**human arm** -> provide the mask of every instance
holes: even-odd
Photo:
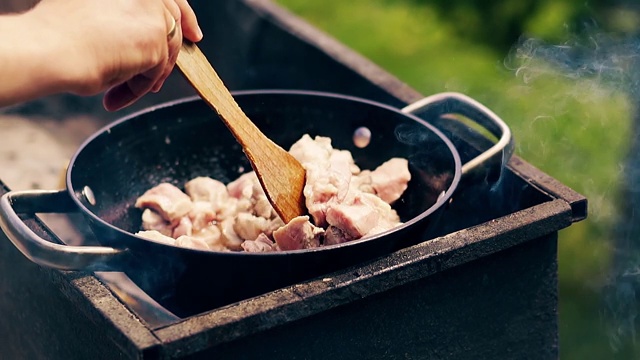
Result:
[[[94,95],[106,90],[104,103],[106,110],[116,110],[128,105],[150,91],[157,91],[171,71],[181,45],[183,36],[193,41],[198,41],[202,38],[195,15],[185,0],[42,0],[39,4],[25,13],[0,16],[0,34],[4,35],[0,45],[0,107],[56,93],[67,92],[79,95]],[[172,21],[170,16],[178,21],[178,31],[170,40],[166,37]]]

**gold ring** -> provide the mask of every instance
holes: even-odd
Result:
[[[170,28],[167,34],[168,39],[172,39],[176,32],[177,27],[177,23],[175,19],[172,17],[170,17],[172,21],[171,27]]]

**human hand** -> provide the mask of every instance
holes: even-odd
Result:
[[[61,90],[81,95],[94,95],[106,90],[103,101],[106,110],[115,111],[131,104],[150,91],[157,92],[172,71],[184,37],[197,43],[202,37],[195,14],[186,0],[44,0],[31,11],[41,25],[50,28],[53,38],[49,40],[61,46],[61,73],[66,78]],[[169,38],[168,34],[174,18],[177,24],[175,33]]]

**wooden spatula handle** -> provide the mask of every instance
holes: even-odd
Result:
[[[242,147],[253,168],[268,199],[282,220],[286,222],[307,212],[304,203],[303,189],[305,181],[305,171],[301,164],[290,154],[266,137],[245,114],[238,105],[233,97],[199,48],[194,43],[184,42],[177,59],[177,66],[206,103],[213,108],[235,137]]]

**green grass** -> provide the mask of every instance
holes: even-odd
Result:
[[[560,232],[559,251],[560,311],[560,333],[561,355],[563,359],[594,359],[631,356],[632,350],[629,346],[620,353],[613,353],[606,337],[606,325],[601,318],[600,289],[605,282],[612,249],[611,233],[618,210],[616,205],[621,177],[621,162],[627,149],[630,126],[629,101],[620,90],[612,88],[597,77],[576,80],[552,69],[542,61],[530,61],[526,67],[514,60],[514,53],[500,53],[478,43],[471,43],[454,36],[449,24],[430,9],[428,4],[407,1],[367,0],[334,1],[328,0],[278,0],[281,4],[379,65],[425,95],[446,91],[462,92],[480,101],[502,117],[512,128],[517,144],[516,153],[527,161],[589,198],[589,218]],[[529,27],[536,30],[536,23]]]

